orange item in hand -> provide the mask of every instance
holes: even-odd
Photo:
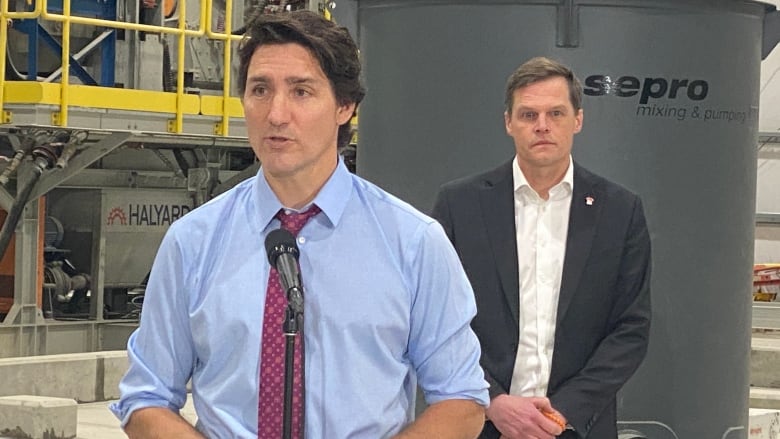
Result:
[[[543,415],[547,417],[549,419],[553,421],[561,427],[561,429],[565,429],[566,427],[564,420],[553,412],[543,411]]]

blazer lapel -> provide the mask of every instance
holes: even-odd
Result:
[[[577,290],[581,276],[591,249],[597,222],[601,212],[601,207],[606,200],[600,198],[598,188],[590,178],[588,172],[582,169],[575,162],[573,178],[573,191],[570,212],[565,255],[562,275],[556,324],[559,325],[566,313],[573,296]]]
[[[494,259],[504,294],[515,322],[519,322],[519,285],[514,206],[513,199],[512,161],[509,161],[485,176],[482,189],[479,194],[481,209]]]

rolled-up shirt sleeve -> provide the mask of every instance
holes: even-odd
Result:
[[[131,414],[138,409],[150,407],[165,407],[177,413],[185,404],[187,395],[186,386],[191,374],[195,360],[192,338],[188,315],[189,301],[186,294],[192,287],[194,273],[188,273],[183,252],[176,233],[177,224],[173,224],[163,240],[156,256],[146,289],[139,328],[129,337],[127,348],[129,368],[119,385],[121,396],[119,401],[111,405],[110,409],[119,419],[123,428],[127,423]]]
[[[484,406],[489,405],[488,384],[484,378],[484,373],[479,364],[480,346],[477,337],[469,325],[476,314],[476,305],[472,289],[458,257],[440,225],[434,221],[421,227],[419,239],[409,239],[410,245],[419,245],[410,249],[413,278],[413,290],[409,355],[416,369],[419,385],[424,393],[426,402],[430,404],[449,399],[471,399]]]

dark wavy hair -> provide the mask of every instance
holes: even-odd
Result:
[[[238,54],[240,61],[237,84],[239,95],[243,98],[245,91],[249,64],[256,49],[263,45],[292,43],[299,44],[307,48],[318,62],[334,91],[336,99],[339,105],[355,104],[355,110],[366,94],[360,78],[361,68],[358,49],[348,30],[311,11],[304,10],[271,14],[260,14],[247,23],[243,39],[239,45]],[[339,127],[337,146],[342,147],[348,144],[352,134],[351,123],[347,122]]]

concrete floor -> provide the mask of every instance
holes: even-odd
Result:
[[[105,402],[100,402],[79,404],[78,409],[77,439],[126,439],[127,437],[120,427],[118,420],[108,408],[113,401],[107,401]],[[190,397],[182,411],[182,416],[194,424],[197,418]]]
[[[109,402],[97,402],[95,403],[89,403],[79,404],[78,409],[77,439],[123,439],[127,438],[119,426],[119,422],[108,409]]]

